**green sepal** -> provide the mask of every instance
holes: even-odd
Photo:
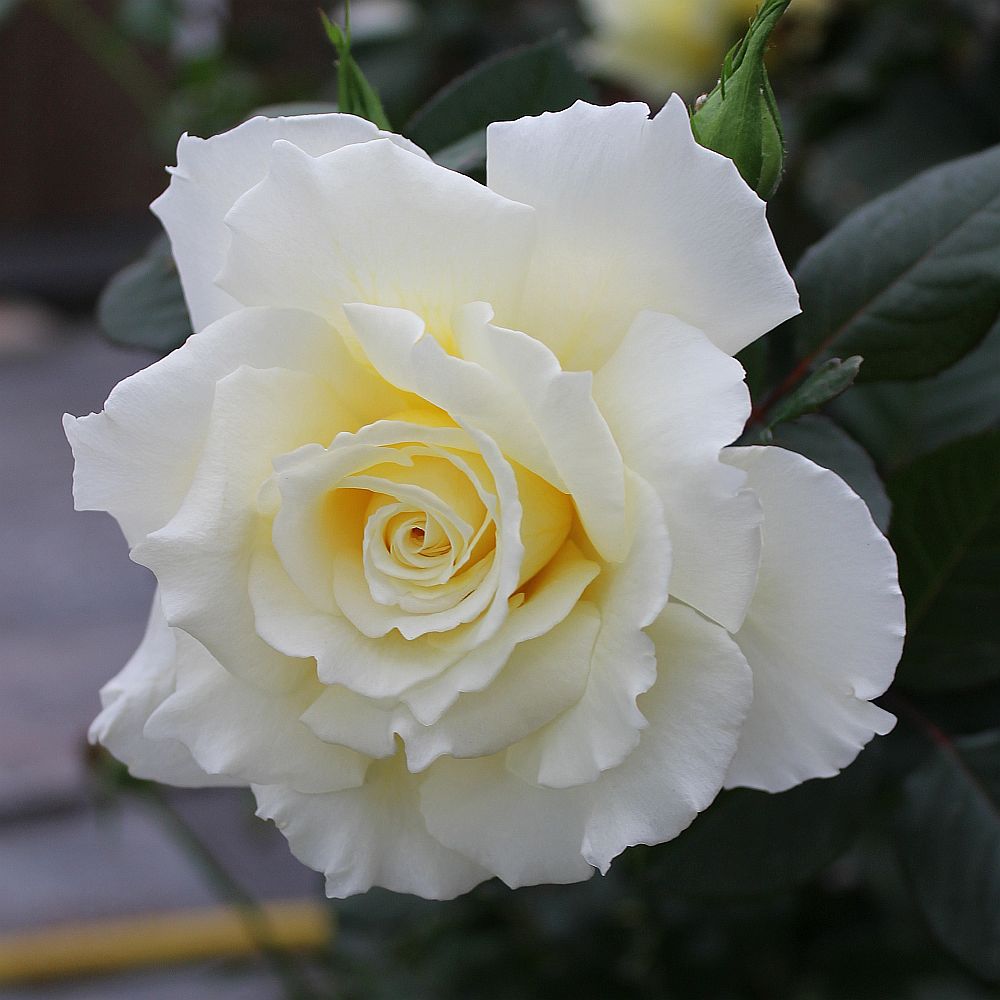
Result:
[[[856,355],[843,360],[839,358],[831,358],[825,361],[789,394],[777,403],[772,410],[762,435],[765,439],[769,439],[771,429],[778,424],[814,412],[849,388],[857,378],[863,360],[861,356]]]
[[[699,100],[691,118],[692,132],[700,144],[732,159],[746,182],[764,199],[770,198],[777,189],[782,175],[784,158],[784,140],[780,116],[765,66],[764,57],[770,35],[777,22],[789,5],[790,0],[764,0],[743,39],[726,55],[718,85],[704,98]]]

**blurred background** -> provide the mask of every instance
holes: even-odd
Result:
[[[319,997],[539,998],[571,989],[578,997],[964,1000],[1000,995],[931,945],[876,815],[833,839],[821,870],[763,893],[751,879],[734,900],[675,849],[632,850],[606,876],[581,886],[510,891],[493,882],[455,903],[436,904],[375,892],[343,904],[323,903],[320,878],[294,861],[276,830],[254,819],[250,795],[230,789],[152,792],[129,782],[86,749],[86,728],[98,709],[97,690],[126,662],[142,632],[153,585],[145,570],[130,563],[116,525],[104,514],[72,512],[70,455],[59,425],[60,414],[98,411],[114,383],[156,357],[102,340],[94,312],[109,277],[141,254],[158,230],[146,206],[163,188],[179,134],[209,135],[233,126],[261,106],[325,106],[336,98],[333,54],[320,26],[316,0],[0,0],[0,995],[12,998],[269,998],[289,995],[288,977],[305,976]],[[788,263],[852,209],[929,166],[1000,142],[1000,4],[994,0],[794,0],[774,39],[770,72],[784,118],[789,155],[786,178],[768,213]],[[638,97],[656,106],[675,88],[690,103],[713,84],[723,56],[755,6],[739,0],[644,0],[653,20],[638,35],[622,18],[622,0],[358,0],[351,7],[356,56],[398,128],[443,85],[490,55],[559,34],[604,101]],[[62,925],[247,901],[304,901],[303,955],[290,962],[277,955],[211,956],[100,975],[78,971],[18,984],[3,974],[13,935]],[[1000,342],[996,329],[978,350],[945,375],[980,400],[957,417],[907,425],[869,444],[883,470],[907,460],[918,437],[956,435],[997,421]],[[864,387],[855,407],[896,413],[924,390],[912,382],[904,394]],[[315,927],[336,920],[332,945],[315,947]],[[870,752],[890,755],[903,730]]]

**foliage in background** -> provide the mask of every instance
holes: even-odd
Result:
[[[627,853],[606,876],[582,885],[509,891],[494,882],[453,903],[429,903],[377,891],[335,906],[342,925],[326,971],[338,996],[515,998],[572,990],[580,997],[702,998],[984,1000],[1000,980],[1000,464],[1000,85],[1000,18],[972,0],[845,3],[809,62],[785,59],[778,24],[772,70],[789,143],[786,179],[768,212],[787,259],[794,263],[804,313],[743,353],[755,404],[747,440],[763,435],[836,470],[863,496],[898,553],[910,634],[896,684],[882,702],[901,719],[893,735],[877,741],[844,773],[776,796],[745,790],[724,793],[678,841]],[[351,47],[391,118],[441,162],[480,177],[486,123],[559,108],[594,92],[572,63],[573,44],[537,39],[563,24],[580,29],[568,4],[518,5],[427,0],[404,34]],[[163,243],[109,286],[101,303],[101,320],[115,339],[167,351],[190,333],[179,287]],[[210,130],[229,125],[263,99],[331,98],[331,90],[282,95],[237,85],[244,108]],[[467,60],[527,39],[534,43],[465,73]],[[415,101],[455,75],[458,79],[414,115]],[[205,92],[178,88],[197,104]]]

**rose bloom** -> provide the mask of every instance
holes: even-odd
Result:
[[[691,97],[713,85],[727,50],[739,38],[762,0],[580,0],[584,15],[593,26],[594,34],[584,47],[584,55],[596,70],[644,95],[663,98],[675,89]],[[819,27],[835,0],[792,0],[785,18],[792,35],[785,40],[791,50],[805,53],[819,43]]]
[[[326,874],[328,893],[341,897],[377,885],[434,898],[452,897],[495,875],[510,885],[584,880],[630,846],[671,840],[728,785],[777,791],[840,770],[894,718],[869,702],[889,685],[900,650],[904,616],[893,554],[862,502],[836,475],[780,448],[731,448],[750,412],[743,370],[731,355],[798,310],[796,294],[765,221],[765,209],[728,160],[695,144],[683,103],[676,97],[653,119],[643,104],[574,108],[489,128],[487,187],[435,164],[406,140],[345,114],[252,120],[214,139],[182,138],[168,191],[152,206],[169,233],[196,332],[181,349],[115,387],[102,413],[64,422],[76,459],[76,506],[109,511],[120,522],[135,561],[151,569],[159,584],[145,638],[125,669],[105,687],[92,734],[141,777],[182,785],[247,784],[301,860]]]

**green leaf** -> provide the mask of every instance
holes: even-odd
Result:
[[[934,757],[911,775],[904,787],[904,798],[896,823],[895,847],[929,926],[944,947],[981,976],[1000,982],[1000,731],[994,731],[949,744],[943,736],[937,743]]]
[[[889,538],[899,558],[900,583],[907,603],[907,640],[897,677],[902,684],[919,690],[938,691],[968,687],[1000,677],[1000,432],[996,430],[956,442],[925,456],[890,477],[887,488],[894,507]]]
[[[97,308],[98,323],[108,338],[119,344],[167,353],[180,346],[193,332],[178,273],[172,257],[168,240],[164,235],[153,243],[142,258],[128,266],[111,279],[100,297]]]
[[[488,125],[495,121],[511,120],[548,111],[562,111],[578,100],[594,100],[593,88],[574,66],[561,43],[553,38],[505,53],[484,62],[449,84],[416,113],[405,130],[405,134],[432,155],[483,134]]]
[[[866,360],[859,381],[915,379],[931,376],[957,362],[983,339],[1000,315],[1000,146],[928,171],[855,212],[806,253],[795,274],[803,311],[781,328],[792,337],[805,367],[833,355],[861,354]]]
[[[793,390],[772,408],[765,430],[769,430],[778,424],[814,412],[849,388],[857,377],[863,360],[859,355],[845,359],[831,358],[824,362]]]
[[[849,847],[873,810],[875,802],[893,771],[890,765],[893,749],[885,738],[865,750],[853,764],[834,778],[814,779],[778,795],[744,788],[726,791],[678,838],[656,849],[656,867],[667,891],[696,896],[738,896],[769,892],[799,884],[833,861]]]
[[[830,414],[865,446],[882,470],[886,473],[950,442],[1000,425],[1000,323],[996,323],[981,345],[955,365],[933,378],[905,383],[873,383],[857,386],[832,404]]]
[[[320,15],[328,38],[335,49],[338,59],[338,92],[337,105],[342,112],[364,118],[386,131],[391,131],[391,126],[376,92],[364,75],[352,54],[349,15],[350,7],[348,2],[345,8],[346,23],[343,29],[332,21],[321,10]]]
[[[767,73],[764,57],[771,33],[791,0],[764,0],[753,19],[745,37],[726,55],[718,85],[697,103],[691,121],[693,134],[699,143],[732,159],[746,182],[764,199],[771,197],[780,183],[784,158],[784,143],[781,119]]]
[[[866,503],[874,521],[883,532],[887,532],[890,519],[891,505],[884,486],[871,458],[859,444],[829,419],[815,414],[782,424],[773,430],[772,444],[798,453],[838,474]]]

